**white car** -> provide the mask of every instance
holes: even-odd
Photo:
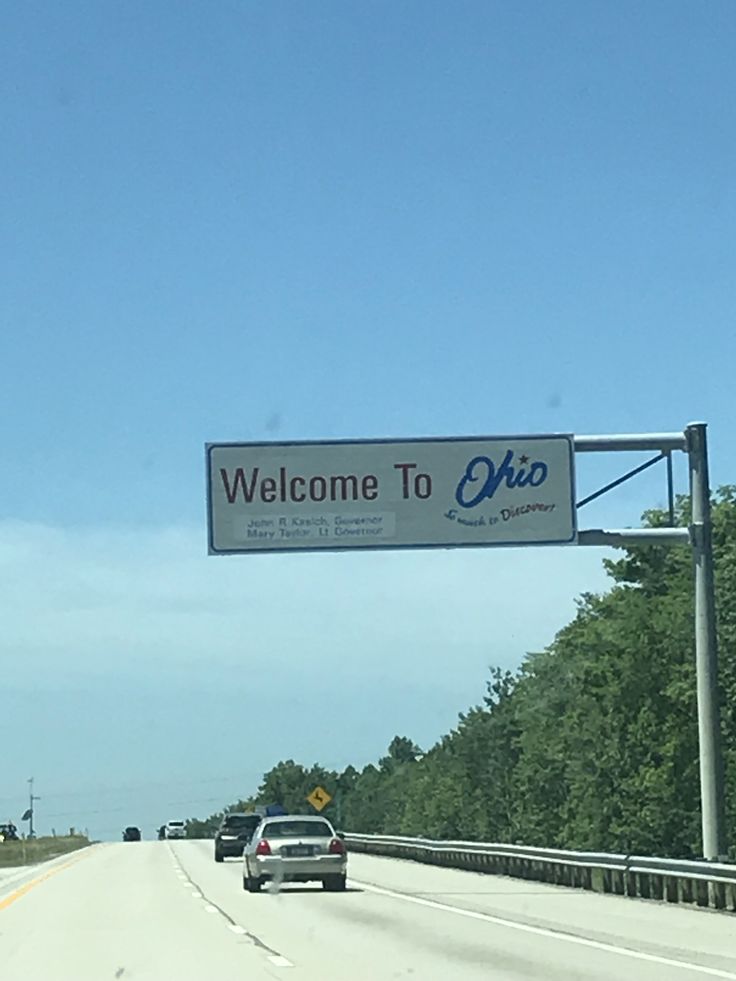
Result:
[[[186,834],[184,821],[176,820],[168,822],[165,827],[165,835],[166,839],[184,839]]]
[[[342,891],[346,888],[347,854],[344,842],[336,833],[330,822],[325,817],[291,815],[265,818],[260,824],[243,851],[243,887],[250,892],[258,892],[264,882],[271,880],[278,882],[294,882],[321,881],[324,889],[331,891]]]

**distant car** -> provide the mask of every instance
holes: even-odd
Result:
[[[165,829],[165,835],[166,839],[180,839],[185,838],[186,834],[184,821],[175,820],[167,822]]]
[[[243,888],[254,893],[259,891],[264,882],[274,879],[278,881],[292,882],[321,881],[325,890],[340,891],[346,889],[347,854],[345,845],[329,821],[322,816],[289,816],[263,819],[243,853]]]
[[[123,832],[123,841],[128,842],[137,841],[141,841],[141,832],[139,828],[134,826],[128,826]]]
[[[232,813],[224,817],[216,833],[214,843],[214,857],[216,862],[223,862],[226,857],[242,856],[244,848],[250,840],[263,817],[256,813]]]
[[[17,827],[11,822],[4,824],[0,824],[0,842],[7,841],[16,841],[20,839],[17,832]]]

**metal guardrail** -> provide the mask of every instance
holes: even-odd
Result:
[[[736,912],[736,865],[627,855],[546,849],[507,844],[433,840],[395,836],[351,834],[344,835],[351,851],[407,859],[434,865],[546,882],[624,896],[688,904]]]

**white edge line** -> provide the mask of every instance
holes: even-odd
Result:
[[[275,966],[280,967],[294,967],[294,964],[286,958],[281,955],[269,955],[267,959]]]
[[[352,880],[354,884],[367,891],[426,907],[490,923],[530,934],[651,963],[695,972],[727,981],[736,981],[736,973],[693,963],[638,951],[608,943],[570,935],[549,929],[521,923],[493,915],[460,908],[438,902],[400,893]]]

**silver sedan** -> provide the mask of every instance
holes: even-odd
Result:
[[[342,891],[346,888],[347,855],[345,845],[327,818],[316,816],[282,816],[264,819],[243,851],[243,887],[250,892],[258,892],[265,881],[284,882],[321,881],[325,890]]]

